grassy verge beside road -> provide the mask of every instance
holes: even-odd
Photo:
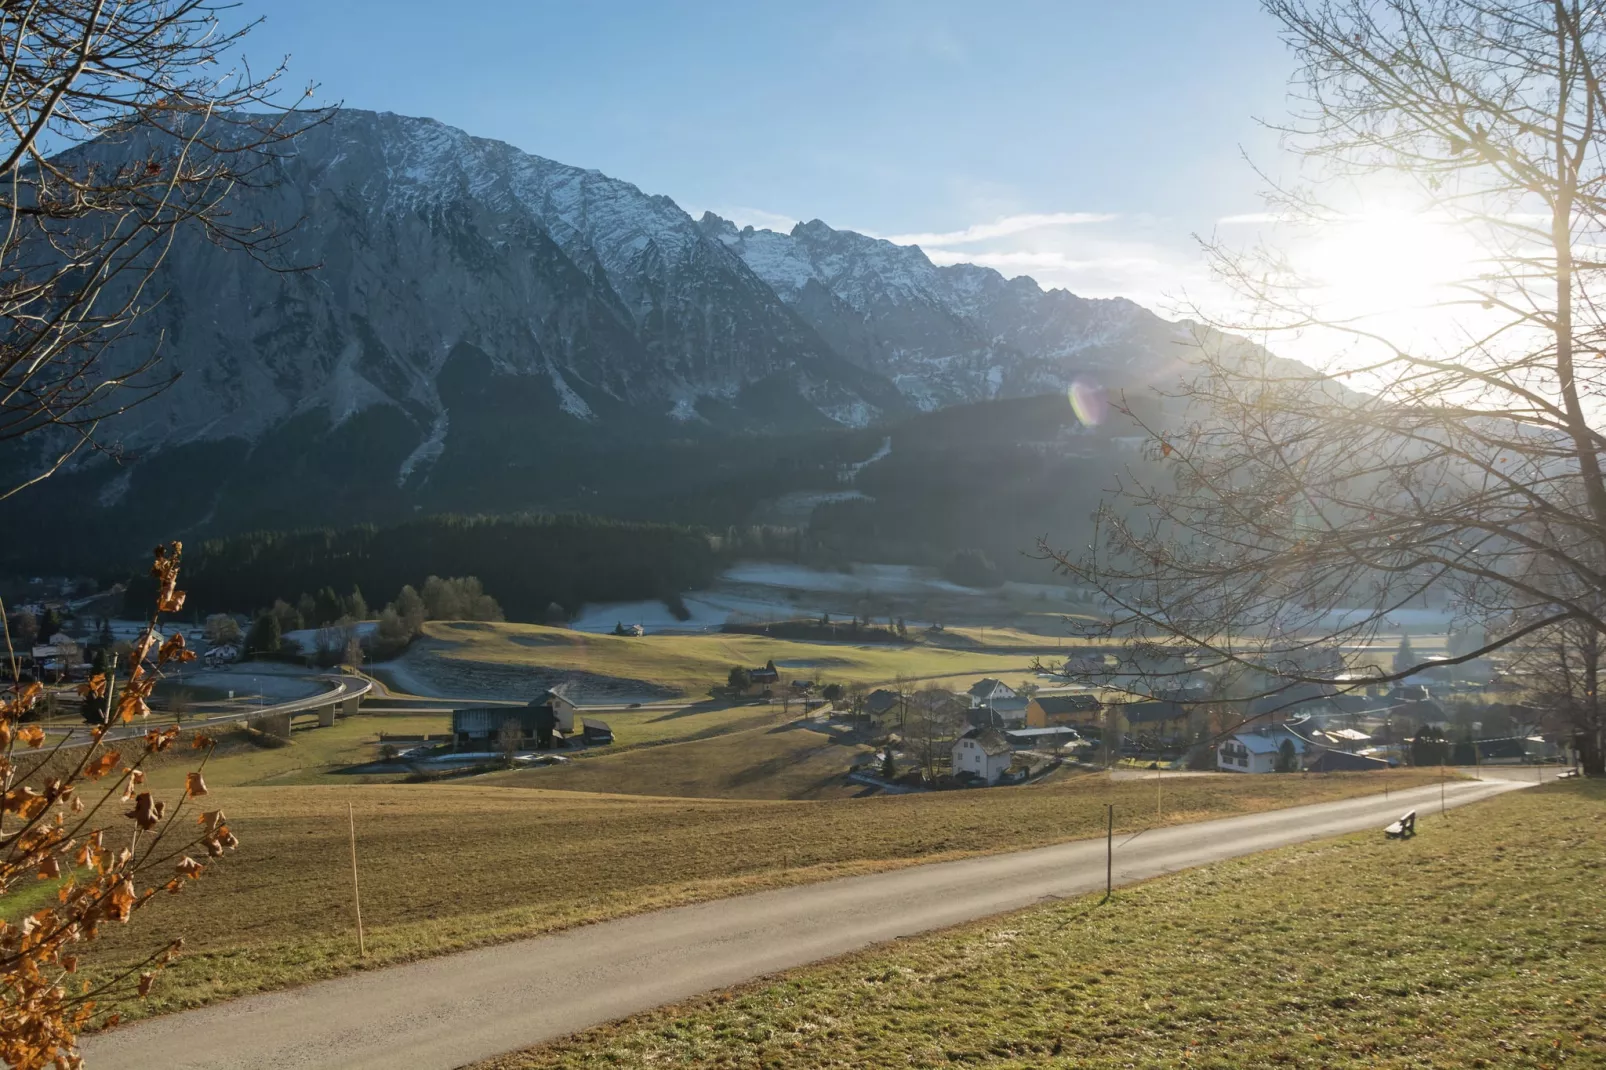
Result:
[[[161,977],[150,1003],[119,1007],[126,1015],[168,1010],[660,907],[916,863],[1035,846],[1103,833],[1105,802],[1115,802],[1119,829],[1132,832],[1155,824],[1155,784],[1092,776],[1059,784],[970,792],[793,802],[611,796],[451,784],[267,787],[215,785],[206,805],[224,809],[243,846],[191,889],[151,901],[137,930],[112,926],[83,954],[88,967],[130,960],[146,949],[140,934],[175,931],[187,937],[187,953]],[[1435,781],[1437,775],[1405,771],[1383,774],[1180,778],[1164,785],[1166,824],[1375,793],[1385,782],[1397,790]],[[368,958],[360,961],[355,941],[346,809],[355,804]],[[166,791],[172,788],[166,772],[151,779]]]
[[[484,1064],[478,1070],[547,1070],[602,1066],[746,1066],[793,1070],[825,1066],[1192,1067],[1560,1067],[1606,1063],[1606,784],[1573,782],[1513,793],[1426,823],[1417,839],[1392,843],[1371,832],[1212,865],[1121,890],[1110,904],[1088,897],[850,956],[836,962],[594,1029],[569,1040]]]

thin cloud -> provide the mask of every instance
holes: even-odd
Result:
[[[1004,217],[990,223],[976,224],[959,231],[917,233],[881,236],[887,240],[901,245],[939,246],[979,242],[1038,229],[1044,227],[1108,222],[1118,218],[1113,214],[1078,212],[1022,214]]]
[[[1073,270],[1099,270],[1159,267],[1161,262],[1153,257],[1138,255],[1122,255],[1087,258],[1074,258],[1058,252],[1013,251],[973,253],[944,249],[925,250],[928,259],[939,266],[967,263],[1000,269],[1019,268]]]
[[[1222,225],[1255,224],[1272,224],[1290,221],[1286,215],[1272,212],[1252,212],[1225,216],[1218,219],[1217,224]]]

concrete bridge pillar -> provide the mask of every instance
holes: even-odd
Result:
[[[321,727],[331,727],[335,725],[337,707],[338,703],[331,703],[318,709],[318,725]]]
[[[271,713],[260,716],[255,720],[254,725],[261,732],[287,740],[291,738],[291,714],[286,713]]]
[[[355,695],[344,698],[341,702],[341,707],[340,712],[342,716],[350,716],[358,713],[360,708],[361,699],[362,695]]]

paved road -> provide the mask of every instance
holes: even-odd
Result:
[[[1102,888],[1105,877],[1105,844],[1101,839],[778,890],[592,925],[548,936],[337,979],[137,1023],[88,1038],[83,1048],[91,1070],[305,1068],[445,1070],[663,1004],[900,937]],[[1435,787],[1155,830],[1116,841],[1115,880],[1120,884],[1282,845],[1382,826],[1412,806],[1421,810],[1421,835],[1432,836],[1441,792]],[[1459,806],[1524,786],[1518,779],[1449,783],[1447,805]]]

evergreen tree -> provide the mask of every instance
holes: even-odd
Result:
[[[271,654],[279,652],[282,644],[282,634],[280,629],[279,618],[270,611],[264,611],[255,620],[246,641],[246,649],[251,654]]]
[[[339,619],[345,613],[345,606],[343,601],[335,592],[331,586],[324,586],[315,597],[315,610],[314,615],[317,627],[324,627]]]
[[[62,619],[58,610],[53,607],[45,609],[43,617],[39,623],[37,640],[41,643],[48,643],[54,635],[62,630]]]
[[[351,593],[345,601],[345,614],[358,621],[363,621],[369,619],[369,608],[359,586],[354,585]]]
[[[1418,660],[1411,645],[1410,638],[1407,633],[1402,638],[1393,659],[1393,671],[1398,674],[1418,664]]]

